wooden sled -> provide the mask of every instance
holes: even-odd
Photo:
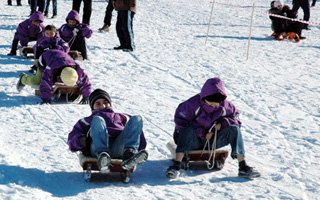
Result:
[[[20,56],[24,57],[25,58],[34,58],[34,54],[33,49],[32,47],[23,47],[19,49],[19,52]]]
[[[206,169],[213,170],[218,171],[216,170],[221,170],[224,166],[225,161],[228,156],[229,152],[228,150],[215,150],[215,157],[213,160],[213,153],[211,156],[211,151],[207,150],[193,150],[191,151],[185,155],[182,161],[182,168],[187,169]],[[176,147],[177,147],[173,140],[172,141],[167,143],[167,147],[171,154],[171,157],[174,161],[176,154]]]
[[[115,173],[120,173],[120,175],[122,182],[127,183],[130,181],[131,175],[135,170],[137,168],[135,168],[131,170],[127,170],[123,169],[121,165],[122,161],[121,159],[112,159],[111,162],[111,166],[110,166],[108,171],[100,171],[97,164],[97,159],[93,157],[89,157],[84,155],[85,154],[80,153],[78,155],[81,167],[82,167],[83,171],[83,176],[85,181],[92,181],[92,176],[93,174],[97,175]]]
[[[68,51],[70,52],[68,53],[70,57],[71,57],[75,60],[83,61],[83,58],[81,52],[74,50],[70,50],[72,51]]]
[[[54,101],[59,101],[72,102],[79,98],[81,95],[80,89],[76,86],[67,86],[63,84],[59,83],[56,83],[53,87],[53,91]],[[36,89],[35,91],[35,95],[37,96],[41,96],[41,94],[40,90]]]

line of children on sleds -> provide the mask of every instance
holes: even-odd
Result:
[[[268,13],[285,17],[293,19],[291,20],[282,18],[275,16],[269,16],[272,22],[271,27],[273,31],[272,35],[271,36],[277,40],[284,40],[282,39],[294,40],[298,42],[302,39],[303,39],[307,38],[301,35],[304,24],[298,21],[293,21],[298,17],[297,12],[296,12],[289,8],[289,6],[283,4],[283,2],[279,0],[276,0],[271,2],[271,8]]]
[[[89,78],[84,71],[68,54],[69,46],[78,45],[83,46],[84,37],[90,37],[92,31],[85,25],[79,23],[79,14],[72,10],[66,18],[67,24],[65,24],[57,31],[54,26],[50,25],[43,27],[43,15],[39,12],[34,13],[29,19],[19,24],[14,39],[10,55],[16,55],[18,41],[25,47],[29,41],[38,40],[34,48],[36,71],[34,77],[22,73],[16,86],[19,91],[26,85],[34,86],[39,85],[42,100],[42,104],[50,104],[53,97],[53,86],[57,81],[69,86],[76,86],[80,89],[82,96],[80,104],[89,104],[92,111],[91,115],[81,119],[77,122],[68,136],[68,145],[72,152],[80,151],[85,155],[97,158],[97,163],[100,170],[108,169],[111,164],[111,158],[119,158],[123,160],[121,165],[125,169],[129,169],[147,160],[148,154],[145,149],[147,144],[143,130],[143,122],[141,116],[115,112],[112,107],[111,97],[106,91],[99,89],[93,91]],[[215,137],[216,149],[231,144],[231,157],[238,160],[239,164],[238,175],[244,177],[259,177],[260,173],[246,164],[244,145],[240,129],[241,123],[238,117],[239,113],[233,104],[226,99],[227,95],[221,80],[216,77],[207,80],[199,93],[179,105],[174,116],[175,126],[174,139],[177,145],[176,154],[173,165],[167,169],[166,174],[167,178],[175,178],[179,175],[183,158],[190,151],[203,148],[207,142],[212,143]],[[217,134],[214,138],[212,130],[216,130]],[[65,39],[60,38],[59,35]]]

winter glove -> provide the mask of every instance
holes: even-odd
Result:
[[[88,104],[89,102],[89,97],[83,97],[81,101],[80,100],[79,104]]]
[[[81,147],[85,147],[86,145],[86,137],[84,136],[79,139],[79,140]]]
[[[79,29],[78,28],[74,28],[72,32],[73,32],[73,36],[77,36],[77,35],[79,31]]]
[[[42,99],[42,102],[40,103],[41,105],[46,104],[51,104],[51,100],[46,99]]]

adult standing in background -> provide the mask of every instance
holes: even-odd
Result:
[[[80,10],[81,2],[83,1],[84,5],[83,8],[83,12],[82,23],[89,25],[90,25],[90,21],[92,10],[92,0],[77,0],[73,0],[72,9],[73,10],[78,11],[76,12],[80,13],[79,10]]]
[[[57,15],[57,0],[52,0],[53,10],[53,14],[51,18],[55,18]],[[45,9],[44,12],[44,16],[47,17],[48,17],[48,15],[50,3],[51,0],[47,0],[46,3]]]
[[[310,17],[310,1],[308,0],[293,0],[292,3],[293,6],[292,9],[294,12],[298,12],[299,8],[301,7],[303,11],[304,15],[303,20],[305,21],[309,21]],[[310,30],[307,23],[303,27],[303,29]]]
[[[113,3],[114,9],[118,11],[116,26],[116,31],[120,42],[120,46],[114,47],[115,50],[121,50],[129,52],[134,50],[135,46],[134,44],[133,23],[133,18],[136,12],[136,0],[113,0]]]
[[[45,4],[45,0],[31,0],[30,3],[31,12],[30,15],[34,13],[35,11],[39,11],[43,13],[44,12]]]
[[[17,6],[21,6],[22,4],[21,5],[21,0],[16,0],[17,4]],[[8,0],[7,3],[8,1],[8,5],[12,5],[12,0]]]
[[[114,9],[113,4],[113,0],[107,0],[108,2],[108,4],[106,8],[104,20],[104,24],[102,28],[99,28],[100,33],[101,32],[106,31],[104,32],[109,32],[109,31],[111,24],[112,16],[112,12]]]

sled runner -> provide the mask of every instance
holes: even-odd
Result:
[[[93,157],[89,157],[84,155],[85,154],[80,153],[78,155],[81,167],[83,168],[83,174],[84,180],[89,181],[93,180],[92,179],[92,175],[98,175],[114,173],[120,173],[121,180],[125,183],[129,183],[131,176],[131,174],[135,171],[136,167],[132,169],[128,170],[122,168],[122,164],[121,166],[122,160],[120,159],[111,159],[111,165],[107,171],[100,171],[98,166],[97,163],[97,159]]]
[[[19,53],[20,55],[21,56],[25,58],[33,58],[34,56],[33,48],[31,47],[23,47],[19,49]]]
[[[81,52],[74,50],[70,50],[68,54],[75,60],[83,61],[83,56],[82,58]]]
[[[67,86],[60,83],[56,83],[53,87],[53,91],[54,101],[61,101],[72,102],[79,98],[81,94],[79,88],[76,86]],[[37,88],[35,91],[35,95],[37,96],[41,96],[41,94],[39,90]]]
[[[213,160],[213,152],[212,152],[208,150],[192,150],[194,151],[190,151],[187,155],[185,155],[182,161],[182,168],[187,169],[203,169],[208,168],[206,169],[217,171],[217,170],[221,170],[224,166],[225,161],[229,154],[228,150],[216,150],[215,153],[215,157]],[[170,158],[174,159],[176,155],[176,144],[172,141],[167,143],[167,145],[166,145],[170,152],[172,157]]]

